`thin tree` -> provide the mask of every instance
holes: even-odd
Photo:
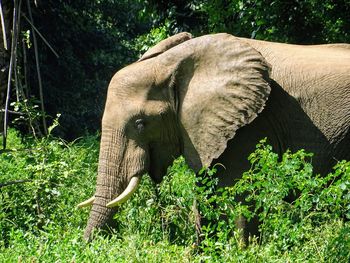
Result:
[[[10,58],[11,36],[12,21],[13,13],[13,0],[0,0],[0,16],[1,26],[0,49],[0,112],[0,132],[2,135],[4,126],[3,126],[5,102],[7,86],[8,78],[8,74]]]

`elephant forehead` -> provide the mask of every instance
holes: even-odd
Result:
[[[120,98],[114,99],[107,98],[104,115],[104,121],[116,123],[122,125],[130,120],[131,118],[139,116],[155,116],[160,115],[166,112],[171,108],[171,104],[165,101],[157,100],[150,100],[145,97],[131,96],[124,99]]]
[[[148,65],[149,63],[142,62],[138,62],[130,65],[118,71],[113,77],[109,85],[108,91],[115,95],[124,96],[122,95],[130,96],[136,93],[146,92],[153,86],[155,82],[155,78],[154,69],[152,65]]]

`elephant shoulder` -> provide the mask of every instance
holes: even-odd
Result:
[[[334,44],[329,44],[319,45],[320,47],[330,49],[334,49],[341,50],[346,52],[350,52],[350,44],[344,43],[336,43]]]

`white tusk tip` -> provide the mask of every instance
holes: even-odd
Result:
[[[95,199],[94,195],[93,197],[90,198],[85,201],[78,204],[77,207],[80,208],[86,207],[92,205]]]

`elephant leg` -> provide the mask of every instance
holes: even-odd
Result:
[[[196,244],[197,248],[199,246],[201,242],[203,237],[202,236],[202,220],[198,207],[197,201],[196,198],[193,202],[192,210],[194,215],[194,221],[196,233]]]
[[[219,222],[214,219],[209,219],[201,215],[201,210],[200,206],[197,202],[195,199],[193,203],[192,209],[194,216],[194,221],[196,233],[196,246],[200,247],[201,243],[203,242],[204,238],[211,238],[216,239],[217,230],[210,231],[209,233],[204,233],[202,228],[209,226],[214,226]],[[249,243],[250,238],[254,237],[259,239],[259,221],[257,217],[254,217],[248,221],[243,215],[239,215],[235,221],[235,226],[238,231],[239,229],[239,234],[238,238],[239,242],[242,246],[242,247],[246,247]],[[229,219],[224,215],[220,215],[218,221],[224,221],[229,225]],[[211,208],[215,210],[218,209],[218,205],[215,203],[211,203]],[[231,230],[234,226],[228,226]],[[234,235],[233,231],[229,235]]]
[[[209,233],[205,233],[205,231],[203,231],[203,227],[213,226],[217,223],[216,221],[209,219],[205,216],[203,216],[203,211],[209,209],[203,207],[202,201],[204,201],[210,199],[215,193],[216,189],[211,188],[210,190],[207,185],[202,183],[202,180],[198,180],[196,183],[197,193],[200,199],[194,199],[192,209],[194,216],[194,221],[196,233],[197,240],[196,241],[196,246],[201,247],[202,241],[206,238],[214,238],[216,233],[215,231],[210,231]],[[216,209],[217,207],[216,202],[210,202],[211,209]],[[203,193],[206,193],[206,196],[203,196]],[[211,178],[211,180],[215,178]]]
[[[244,247],[248,246],[251,238],[258,238],[259,240],[261,233],[260,235],[259,228],[260,224],[259,220],[257,216],[255,216],[248,221],[246,217],[244,215],[240,215],[236,218],[235,222],[235,226],[239,232],[239,239]],[[249,205],[253,205],[255,204],[251,204]],[[247,202],[243,203],[246,204],[246,203]]]

